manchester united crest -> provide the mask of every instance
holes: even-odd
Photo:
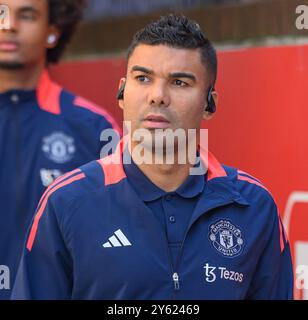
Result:
[[[69,162],[74,156],[76,149],[73,137],[68,136],[62,132],[55,132],[47,137],[43,137],[43,142],[42,149],[47,158],[54,162],[59,164],[63,164]]]
[[[209,238],[213,245],[215,249],[225,257],[235,257],[241,254],[243,247],[244,242],[241,231],[238,227],[234,226],[230,221],[226,220],[221,220],[211,225],[209,229]]]

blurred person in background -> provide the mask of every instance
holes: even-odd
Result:
[[[102,145],[99,138],[102,130],[116,127],[113,118],[102,109],[82,98],[66,91],[51,79],[47,70],[50,65],[58,62],[82,17],[86,4],[85,0],[4,0],[0,3],[8,6],[10,18],[9,28],[0,30],[0,197],[0,299],[9,299],[26,232],[39,199],[46,187],[62,174],[94,159],[98,159]]]

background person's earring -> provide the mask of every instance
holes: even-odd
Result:
[[[48,37],[47,41],[49,45],[50,44],[51,45],[52,44],[56,41],[57,37],[56,39],[56,35],[52,34],[51,33]]]

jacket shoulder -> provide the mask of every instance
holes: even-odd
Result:
[[[62,208],[66,206],[70,202],[80,198],[90,193],[95,191],[100,188],[104,186],[104,177],[102,169],[97,161],[93,161],[84,165],[79,168],[68,173],[56,179],[54,183],[50,185],[43,196],[43,198],[47,195],[51,204]]]
[[[262,181],[257,178],[249,173],[246,172],[237,168],[230,167],[224,165],[223,167],[225,170],[229,179],[233,182],[239,192],[247,198],[247,200],[262,199],[269,201],[274,201],[272,194]]]
[[[119,127],[112,115],[104,108],[82,97],[65,90],[62,90],[60,101],[61,107],[61,113],[64,118],[80,120],[85,121],[92,121],[96,122],[105,123],[105,128],[112,128],[120,132]]]

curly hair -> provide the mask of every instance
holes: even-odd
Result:
[[[171,14],[160,17],[160,19],[149,24],[136,33],[130,46],[127,52],[127,59],[129,59],[136,47],[140,44],[153,45],[157,45],[161,44],[176,48],[195,49],[200,49],[202,61],[209,73],[211,85],[214,86],[216,81],[218,65],[216,51],[212,43],[203,32],[197,22],[189,19],[183,15],[175,14]]]
[[[54,26],[58,28],[61,34],[56,47],[51,49],[47,49],[47,63],[57,63],[60,59],[66,47],[70,41],[77,27],[83,16],[83,14],[87,4],[87,0],[48,0],[49,10],[49,23]]]

